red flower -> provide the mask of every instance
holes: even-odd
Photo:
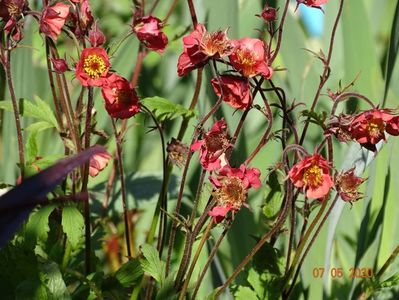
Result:
[[[320,199],[327,195],[333,185],[333,182],[330,175],[330,167],[328,163],[320,154],[315,154],[310,156],[305,157],[304,159],[293,166],[288,175],[291,180],[295,186],[299,188],[303,188],[306,192],[306,197],[310,199]]]
[[[390,135],[397,136],[399,135],[399,116],[396,116],[387,122],[385,130],[386,130],[386,132],[390,134]]]
[[[385,109],[379,109],[375,108],[370,110],[363,112],[356,116],[352,123],[350,127],[350,131],[353,139],[360,143],[364,147],[372,151],[376,151],[376,144],[380,141],[385,139],[385,135],[384,133],[387,122],[393,124],[391,121],[393,117],[389,110]]]
[[[122,77],[118,75],[113,73],[109,77],[105,84],[102,87],[102,94],[105,100],[105,107],[110,116],[114,118],[124,119],[129,118],[139,112],[140,108],[139,104],[139,100],[134,90],[131,86],[129,81]]]
[[[216,94],[219,98],[221,95],[221,85],[223,92],[223,100],[234,108],[241,109],[245,109],[249,104],[252,98],[249,84],[248,79],[243,77],[231,75],[221,75],[220,78],[220,84],[218,78],[213,78],[211,83]]]
[[[342,199],[342,200],[351,202],[356,201],[362,198],[362,194],[358,190],[359,185],[363,183],[366,179],[358,177],[354,174],[355,167],[351,169],[340,173],[336,175],[334,179],[337,191]]]
[[[260,75],[267,79],[271,78],[272,74],[272,69],[268,65],[267,61],[267,57],[265,49],[266,47],[263,41],[258,39],[248,38],[242,38],[244,39],[236,40],[232,41],[234,47],[235,47],[232,53],[229,57],[232,65],[237,71],[241,72],[243,76],[248,77],[252,77]]]
[[[69,68],[65,59],[63,59],[51,58],[51,59],[53,66],[55,72],[59,73],[63,73],[69,70]]]
[[[51,37],[52,39],[57,40],[57,39],[61,32],[61,30],[64,25],[69,13],[70,6],[60,2],[51,7],[49,6],[45,7],[42,13],[40,20],[40,29],[39,27],[40,32]]]
[[[310,7],[321,8],[321,5],[325,4],[330,0],[297,0],[298,5],[302,3]]]
[[[187,36],[183,38],[184,47],[183,52],[180,56],[178,62],[178,76],[184,76],[195,69],[204,66],[212,57],[217,58],[222,58],[230,54],[232,48],[229,40],[227,37],[227,31],[219,31],[212,33],[207,32],[203,24],[197,24],[196,29]]]
[[[108,72],[110,65],[108,56],[105,50],[101,48],[96,47],[92,48],[87,48],[83,50],[81,54],[80,59],[76,66],[76,78],[80,81],[83,86],[101,86],[105,83]]]
[[[100,171],[102,171],[107,165],[109,161],[112,157],[109,153],[105,152],[103,153],[97,154],[92,156],[90,160],[89,167],[89,175],[92,177],[94,177],[98,175]]]
[[[243,165],[238,168],[233,168],[227,165],[219,170],[217,177],[210,177],[210,180],[215,188],[213,195],[217,202],[217,205],[207,214],[214,218],[215,223],[221,222],[229,211],[236,211],[240,209],[242,205],[244,205],[247,198],[248,188],[259,188],[261,185],[259,168],[247,168]]]
[[[166,35],[162,31],[163,25],[161,20],[155,17],[151,16],[145,16],[134,21],[133,30],[136,34],[138,38],[148,49],[156,51],[162,53],[168,43],[168,39]]]
[[[97,22],[96,21],[88,34],[90,43],[92,47],[97,47],[101,46],[105,43],[106,39],[106,37],[98,26]]]
[[[231,147],[228,136],[226,132],[226,128],[227,126],[225,120],[221,120],[216,122],[208,133],[204,134],[203,139],[196,142],[191,146],[191,151],[200,151],[200,162],[204,169],[210,171],[216,170],[220,168],[226,164],[224,154],[227,149]]]

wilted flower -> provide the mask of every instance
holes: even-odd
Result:
[[[248,188],[258,188],[261,186],[259,169],[255,168],[247,168],[243,165],[238,168],[233,168],[227,165],[218,171],[217,177],[209,177],[215,189],[212,196],[217,200],[217,205],[208,214],[213,217],[215,222],[218,223],[223,220],[226,215],[229,211],[238,211],[245,202],[247,198]]]
[[[218,31],[211,33],[207,32],[203,24],[197,24],[196,29],[187,36],[183,38],[184,47],[183,52],[180,56],[178,62],[178,76],[186,76],[190,71],[203,66],[208,62],[210,58],[222,58],[229,55],[232,49],[232,46],[227,36],[227,31]]]
[[[101,46],[105,43],[106,39],[105,35],[103,33],[99,27],[97,22],[95,22],[88,34],[89,40],[90,43],[92,47],[97,47]]]
[[[23,14],[28,7],[28,3],[24,0],[0,0],[0,17],[5,23],[4,28],[4,32],[11,35],[12,39],[15,41],[20,41],[22,38],[22,30],[23,22],[19,22],[22,18]]]
[[[263,76],[265,79],[269,79],[272,75],[272,70],[268,64],[268,58],[266,52],[266,47],[265,43],[261,40],[252,38],[242,38],[244,39],[236,40],[232,41],[234,49],[229,58],[232,65],[237,71],[241,72],[243,76],[248,77],[253,77],[259,75]]]
[[[168,155],[169,159],[173,162],[172,163],[180,167],[182,167],[186,162],[189,151],[189,147],[178,140],[174,138],[172,138],[171,142],[167,144],[167,148],[166,148]]]
[[[222,75],[219,82],[218,78],[213,78],[211,83],[216,94],[219,98],[222,95],[221,90],[223,91],[223,100],[234,108],[241,109],[245,109],[249,104],[252,98],[249,84],[248,79],[240,76],[228,75]]]
[[[40,20],[40,25],[39,29],[41,33],[42,33],[50,37],[56,41],[61,32],[61,30],[64,25],[69,13],[70,6],[60,2],[52,6],[48,6],[43,9],[42,14]]]
[[[128,80],[114,73],[108,77],[106,83],[102,87],[102,94],[105,100],[105,107],[110,116],[114,118],[125,119],[137,114],[140,110],[139,100],[134,89],[133,89]]]
[[[358,190],[359,185],[363,183],[366,179],[358,177],[354,173],[355,168],[351,168],[350,170],[336,174],[334,179],[336,188],[338,193],[343,200],[353,202],[351,201],[356,201],[362,198],[362,194]]]
[[[350,127],[355,117],[356,116],[342,114],[338,116],[332,116],[329,122],[328,127],[328,128],[325,133],[327,134],[330,133],[334,134],[336,137],[340,142],[348,142],[352,140],[352,135],[350,131]]]
[[[231,146],[226,130],[227,126],[225,120],[221,120],[216,122],[208,133],[205,133],[203,139],[196,142],[191,146],[191,151],[200,151],[200,160],[202,167],[206,170],[211,171],[216,170],[220,168],[226,164],[224,155],[226,150],[230,148]]]
[[[91,157],[89,165],[89,175],[92,177],[94,177],[98,175],[100,171],[102,171],[107,165],[109,161],[112,157],[109,153],[105,152],[101,152],[103,153],[96,154]]]
[[[380,141],[385,139],[385,133],[386,124],[390,122],[393,117],[390,110],[373,108],[373,109],[359,113],[353,121],[350,127],[350,131],[353,139],[360,143],[364,147],[372,151],[376,151],[376,144]]]
[[[94,47],[92,48],[87,48],[82,51],[80,58],[76,66],[76,78],[80,81],[83,86],[101,86],[105,83],[108,72],[110,65],[108,56],[106,52],[103,48]]]
[[[320,199],[327,195],[333,185],[333,182],[330,175],[330,167],[328,162],[319,154],[313,154],[315,155],[308,156],[303,159],[291,168],[288,175],[290,179],[296,187],[303,188],[306,193],[306,197],[310,199]]]
[[[55,72],[59,73],[63,73],[69,70],[69,68],[65,60],[66,59],[51,58],[51,59],[53,66]]]
[[[153,50],[159,52],[163,52],[165,48],[168,43],[168,39],[166,35],[162,32],[163,24],[161,20],[155,17],[151,16],[145,16],[135,20],[133,26],[133,30],[136,34],[138,38],[148,49]]]
[[[386,132],[393,136],[398,136],[399,134],[399,116],[395,116],[387,122],[385,130],[386,130]]]

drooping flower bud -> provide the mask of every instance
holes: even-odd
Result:
[[[42,14],[40,20],[40,29],[39,27],[40,32],[50,37],[56,41],[61,32],[61,30],[64,25],[69,13],[70,6],[60,2],[52,6],[48,6],[43,9]]]
[[[70,70],[65,59],[63,59],[51,58],[52,64],[55,72],[59,73],[63,73],[69,70]]]
[[[103,33],[99,27],[97,21],[96,21],[92,27],[88,34],[89,38],[89,41],[92,47],[99,47],[103,45],[105,43],[106,39],[105,35]]]

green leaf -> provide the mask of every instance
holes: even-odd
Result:
[[[397,273],[388,279],[384,281],[379,284],[379,288],[390,288],[399,285],[399,273]]]
[[[35,299],[45,300],[49,299],[47,292],[46,286],[37,278],[33,278],[35,279],[28,279],[22,282],[17,286],[16,291],[16,297],[14,297],[18,300],[37,300]]]
[[[175,282],[175,273],[171,273],[173,274],[169,274],[162,284],[156,296],[156,300],[170,299],[171,300],[178,299],[178,295],[174,286]]]
[[[84,218],[80,212],[76,207],[72,205],[68,205],[63,208],[62,215],[62,224],[63,230],[67,236],[68,239],[73,249],[78,246],[79,240],[83,233],[84,222]]]
[[[399,47],[399,2],[397,2],[394,19],[393,22],[391,30],[390,40],[387,58],[387,62],[385,78],[385,87],[384,94],[383,103],[382,107],[384,107],[385,102],[388,92],[393,71],[398,53]]]
[[[56,207],[56,205],[50,205],[40,208],[37,212],[32,213],[26,226],[25,233],[25,238],[28,245],[33,246],[39,241],[44,242],[47,238],[49,230],[50,230],[49,225],[49,217],[52,212]]]
[[[158,251],[157,251],[155,247],[147,244],[143,244],[145,245],[141,245],[140,249],[145,259],[141,259],[140,262],[142,269],[155,279],[155,280],[161,284],[162,284],[164,280],[165,268],[165,264],[164,262],[160,260]]]
[[[239,286],[237,290],[238,291],[234,293],[234,299],[237,300],[246,300],[251,299],[256,300],[254,299],[259,299],[254,291],[249,288],[250,287]]]
[[[58,128],[57,122],[53,112],[50,106],[44,101],[37,96],[34,96],[36,105],[32,102],[28,100],[23,98],[19,99],[19,105],[20,115],[26,117],[31,117],[46,122],[50,124],[54,127]],[[9,111],[13,111],[12,103],[9,99],[8,101],[0,101],[0,108]]]
[[[195,115],[193,111],[187,109],[180,104],[176,104],[164,98],[156,96],[157,97],[150,97],[142,99],[141,101],[147,108],[153,112],[158,120],[161,121],[174,119],[180,116],[190,118]]]
[[[27,158],[28,162],[33,162],[36,158],[38,155],[37,135],[37,132],[32,132],[29,136],[29,137],[26,144],[26,148]]]
[[[64,281],[58,265],[54,262],[51,261],[47,261],[42,264],[41,269],[43,271],[46,281],[46,285],[49,291],[49,299],[56,300],[60,299],[62,300],[71,299],[71,298]]]
[[[283,199],[283,193],[281,188],[283,185],[282,180],[279,176],[278,170],[270,173],[270,176],[268,177],[267,186],[268,187],[265,191],[265,203],[263,207],[263,212],[266,217],[270,219],[275,217],[281,208],[281,204]]]
[[[25,128],[26,131],[35,132],[39,132],[45,130],[45,129],[54,128],[54,125],[46,121],[40,121],[29,125],[29,126]]]
[[[137,259],[132,259],[126,263],[121,266],[115,274],[116,279],[118,280],[121,285],[125,287],[129,287],[133,285],[142,277],[143,273],[144,273],[139,260]]]

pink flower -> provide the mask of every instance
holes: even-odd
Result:
[[[222,58],[229,55],[232,49],[231,44],[227,36],[227,31],[219,31],[212,33],[207,32],[203,24],[198,24],[193,32],[192,32],[187,36],[183,38],[184,47],[183,52],[180,56],[178,62],[178,76],[184,76],[195,69],[203,66],[208,62],[210,58]]]
[[[51,59],[53,66],[55,72],[59,73],[63,73],[69,70],[69,68],[65,59],[63,59],[51,58]]]
[[[376,144],[380,141],[385,139],[385,134],[384,134],[387,123],[390,124],[395,124],[391,121],[394,116],[392,115],[390,110],[384,109],[379,109],[376,108],[363,112],[357,115],[355,119],[353,120],[349,129],[353,138],[364,147],[372,151],[376,151]],[[392,133],[394,127],[390,126],[389,129]]]
[[[248,189],[253,188],[259,188],[261,185],[259,168],[247,168],[243,165],[238,168],[233,168],[227,165],[220,169],[216,177],[210,177],[210,180],[214,186],[213,197],[217,200],[217,205],[207,214],[214,218],[214,222],[218,223],[222,221],[229,211],[238,211],[247,199]]]
[[[244,109],[248,106],[251,101],[252,97],[249,84],[248,79],[243,77],[231,75],[221,75],[220,78],[220,84],[218,78],[213,78],[211,82],[216,95],[219,97],[221,96],[221,86],[223,93],[223,101],[224,101],[234,108],[240,109]]]
[[[306,197],[310,199],[321,199],[328,194],[333,184],[330,174],[330,170],[331,168],[326,160],[322,156],[318,154],[314,154],[306,157],[291,168],[288,175],[290,179],[296,187],[303,188],[306,192]]]
[[[94,47],[92,48],[85,48],[81,54],[75,70],[76,78],[80,81],[83,86],[102,86],[106,82],[110,65],[108,56],[106,52],[103,48]]]
[[[96,21],[88,34],[90,43],[92,47],[98,47],[102,46],[105,42],[106,41],[106,37],[98,26],[97,22]]]
[[[136,34],[138,38],[148,49],[156,51],[162,53],[168,43],[168,39],[166,35],[162,32],[163,24],[161,20],[155,17],[151,16],[146,16],[135,20],[133,26],[133,30]]]
[[[200,151],[200,162],[202,166],[205,170],[212,171],[221,168],[223,162],[225,164],[223,155],[227,149],[231,147],[228,136],[226,130],[227,126],[225,120],[221,120],[216,122],[208,133],[204,134],[203,139],[196,142],[191,146],[191,151]]]
[[[42,13],[40,20],[40,24],[39,31],[50,37],[56,41],[61,32],[61,30],[64,25],[69,13],[70,6],[60,2],[53,6],[49,6],[45,7]]]
[[[393,136],[398,136],[399,134],[399,116],[396,116],[394,117],[388,121],[387,120],[385,131],[386,129],[386,132]]]
[[[262,40],[251,38],[242,38],[244,39],[236,40],[232,41],[234,49],[229,58],[232,65],[237,71],[241,72],[243,76],[248,77],[252,77],[260,75],[267,79],[271,78],[273,72],[268,63],[268,59],[266,51],[266,46]]]
[[[342,200],[351,202],[356,201],[362,198],[362,194],[358,190],[359,185],[363,183],[366,179],[358,177],[354,173],[355,168],[340,173],[336,175],[334,179],[336,188]]]
[[[93,158],[90,159],[89,170],[89,175],[92,177],[94,177],[98,175],[100,171],[102,171],[107,165],[109,161],[112,157],[109,153],[105,152],[103,153],[97,154],[91,157]]]
[[[140,110],[139,100],[134,89],[131,86],[129,81],[122,77],[114,73],[108,77],[106,83],[102,87],[102,94],[105,101],[105,107],[110,116],[114,118],[125,119],[137,114]]]
[[[298,5],[302,3],[310,7],[321,8],[321,5],[325,4],[330,0],[297,0]]]

